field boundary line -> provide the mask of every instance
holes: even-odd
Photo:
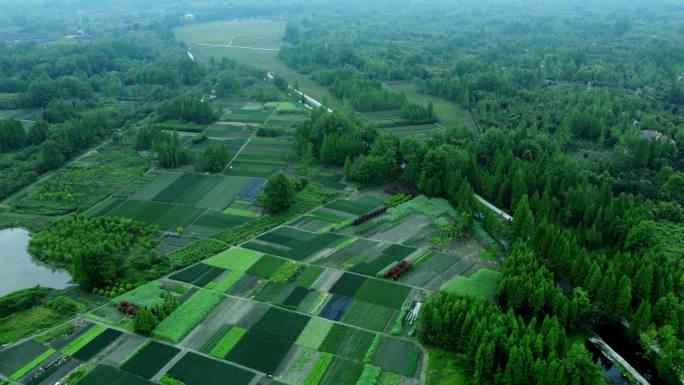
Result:
[[[280,48],[266,48],[256,47],[242,46],[238,46],[230,44],[229,45],[223,44],[213,44],[207,43],[191,42],[189,43],[193,44],[206,47],[227,48],[247,49],[251,50],[264,51],[280,51]]]

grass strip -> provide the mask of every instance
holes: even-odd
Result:
[[[328,353],[321,353],[320,357],[306,378],[303,385],[317,385],[322,379],[328,367],[332,361],[334,356]]]

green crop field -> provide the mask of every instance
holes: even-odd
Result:
[[[407,377],[413,377],[415,373],[415,363],[416,357],[420,357],[420,350],[418,346],[413,343],[395,338],[383,337],[377,350],[372,358],[372,364],[381,368],[386,371],[389,371]]]
[[[474,296],[489,301],[493,301],[495,297],[500,276],[500,273],[484,268],[479,270],[473,275],[469,277],[459,276],[454,277],[443,285],[440,290],[446,292],[463,296]]]
[[[247,332],[247,330],[236,327],[232,327],[211,351],[210,354],[215,357],[220,358],[224,358]]]
[[[124,217],[140,221],[152,225],[156,225],[163,230],[175,230],[177,226],[186,227],[199,217],[205,210],[191,206],[185,205],[179,205],[156,202],[146,201],[126,200],[119,206],[107,213],[102,213],[101,215],[117,216]]]
[[[325,269],[319,266],[309,265],[305,269],[298,277],[296,281],[294,282],[296,285],[308,288],[316,281],[325,270]]]
[[[121,366],[122,369],[147,379],[150,379],[170,361],[181,350],[175,347],[153,341],[151,341],[139,350],[128,360]]]
[[[221,296],[213,292],[205,290],[201,290],[196,293],[186,301],[184,302],[168,316],[154,329],[153,335],[162,340],[173,342],[178,342],[184,337],[219,303],[222,298]]]
[[[374,334],[370,332],[345,326],[341,324],[335,324],[331,329],[324,340],[319,347],[319,350],[325,352],[353,359],[359,360],[363,359],[374,338]]]
[[[80,336],[61,349],[61,352],[66,355],[71,356],[90,342],[99,335],[106,331],[108,329],[104,326],[100,325],[95,325]]]
[[[328,233],[318,234],[306,232],[295,228],[287,227],[281,227],[273,231],[265,234],[257,238],[258,242],[250,242],[244,245],[244,247],[254,250],[277,255],[283,257],[296,260],[303,260],[324,249],[332,247],[347,239],[346,237],[338,234]]]
[[[19,369],[8,377],[15,382],[25,375],[30,371],[43,362],[55,353],[57,351],[53,348],[50,348],[44,352]]]
[[[324,375],[318,385],[355,384],[361,375],[364,367],[360,363],[339,357],[334,357],[327,369]]]
[[[342,319],[343,322],[366,329],[377,331],[384,331],[395,312],[395,310],[391,308],[358,300],[355,300]]]
[[[244,276],[244,273],[237,271],[232,271],[215,285],[212,289],[223,293],[228,291],[237,282]]]
[[[123,334],[121,331],[107,328],[104,332],[99,334],[71,355],[76,359],[83,361],[88,361],[99,353]]]
[[[283,266],[287,264],[286,260],[268,255],[264,255],[254,264],[246,271],[246,273],[258,276],[265,278],[269,278],[274,274]]]
[[[29,340],[9,348],[0,352],[0,373],[8,377],[18,371],[23,367],[27,365],[37,357],[45,353],[48,349],[46,346],[33,340]]]
[[[209,258],[203,262],[205,263],[214,266],[242,272],[247,272],[250,268],[252,266],[259,261],[263,254],[258,252],[237,247],[239,248],[232,248]]]
[[[381,199],[372,195],[366,195],[358,199],[352,200],[337,200],[326,205],[327,208],[352,214],[357,215],[361,215],[371,211],[376,208],[380,207],[384,204],[384,200]]]
[[[368,279],[364,277],[358,275],[346,273],[340,277],[330,289],[330,293],[338,294],[353,298],[357,293],[361,287]]]
[[[98,365],[77,383],[80,385],[100,385],[104,384],[113,385],[154,385],[155,383],[146,379],[123,370],[104,365]]]
[[[266,335],[249,331],[246,333],[234,347],[230,351],[226,357],[227,360],[264,372],[269,373],[275,372],[283,359],[293,346],[292,342]]]
[[[318,385],[324,376],[334,357],[332,354],[322,353],[316,362],[314,366],[305,380],[303,385]]]
[[[334,324],[331,322],[318,318],[311,318],[302,332],[296,340],[296,344],[311,349],[317,350],[326,337],[328,333]]]
[[[208,358],[195,353],[189,352],[169,370],[168,375],[175,379],[181,380],[184,385],[247,385],[251,383],[255,375],[251,372],[226,363]]]
[[[250,331],[274,337],[288,341],[295,341],[306,326],[310,318],[300,314],[275,308],[270,308],[262,317],[259,321],[250,328]]]
[[[358,299],[377,304],[386,306],[397,309],[400,308],[410,291],[409,287],[389,282],[376,279],[369,279],[363,284],[356,295]]]

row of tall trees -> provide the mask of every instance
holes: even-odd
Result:
[[[563,327],[557,318],[548,316],[527,321],[517,315],[512,311],[502,312],[491,304],[468,298],[459,298],[445,294],[439,294],[432,297],[426,302],[422,312],[420,337],[423,342],[450,351],[462,354],[472,375],[469,379],[469,384],[504,384],[508,385],[549,384],[587,385],[606,384],[602,372],[593,362],[589,354],[581,343],[570,343]]]

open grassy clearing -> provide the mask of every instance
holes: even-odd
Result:
[[[437,132],[444,130],[434,124],[420,124],[418,125],[408,125],[387,127],[383,127],[382,130],[385,132],[391,133],[399,137],[414,136],[419,139],[426,140],[431,138]]]
[[[383,205],[384,204],[384,200],[373,195],[365,195],[359,198],[350,200],[343,199],[331,202],[325,206],[327,208],[359,216]]]
[[[24,119],[29,120],[36,120],[36,114],[38,113],[38,109],[0,109],[0,118],[5,119],[15,119],[20,120]]]
[[[442,291],[463,296],[474,296],[489,301],[493,301],[496,295],[498,283],[500,277],[500,273],[484,268],[479,270],[473,275],[469,277],[457,276],[445,283],[441,288]]]

